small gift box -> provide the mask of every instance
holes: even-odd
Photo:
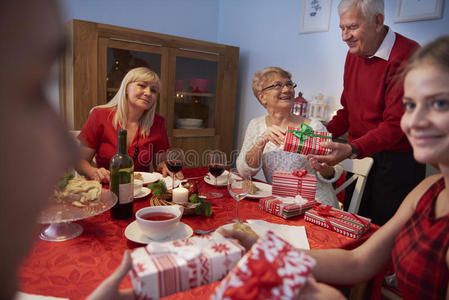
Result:
[[[357,239],[364,233],[369,229],[371,221],[370,219],[345,211],[339,210],[327,205],[320,205],[311,209],[306,212],[304,218],[305,220],[318,225],[352,238]]]
[[[244,253],[244,248],[237,243],[227,239],[218,233],[213,233],[209,235],[197,236],[177,241],[162,243],[151,243],[145,247],[137,248],[131,253],[132,261],[132,268],[130,272],[131,280],[133,284],[135,294],[141,299],[157,299],[177,292],[213,282],[222,279],[237,263]]]
[[[330,141],[332,140],[332,135],[327,132],[315,131],[309,126],[305,124],[301,124],[301,128],[288,127],[285,137],[283,150],[286,151],[305,155],[312,154],[325,155],[330,153],[331,149],[320,146],[320,143]]]
[[[272,181],[272,195],[284,197],[294,197],[298,195],[307,200],[315,200],[315,197],[317,181],[316,176],[312,174],[308,174],[306,170],[302,169],[301,171],[285,172],[277,171],[273,172]]]
[[[307,210],[318,204],[318,201],[314,200],[307,200],[302,198],[301,196],[297,195],[295,198],[271,196],[269,197],[259,199],[259,208],[270,213],[281,217],[285,219],[295,216],[303,214]]]
[[[210,300],[227,299],[237,299],[241,300],[252,299],[293,299],[298,296],[301,288],[305,285],[308,276],[315,264],[315,260],[294,247],[270,231],[256,242],[248,253],[241,259],[237,265],[221,282],[216,288]]]

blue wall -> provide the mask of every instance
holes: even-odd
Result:
[[[341,93],[343,69],[347,46],[341,41],[337,8],[339,1],[332,1],[332,6],[329,32],[299,34],[302,0],[284,0],[280,1],[266,0],[126,0],[60,0],[65,5],[66,21],[73,18],[169,34],[232,45],[240,48],[238,104],[236,113],[235,148],[239,148],[243,140],[244,132],[250,119],[267,113],[251,93],[251,78],[255,71],[271,65],[278,66],[290,71],[298,85],[297,91],[302,91],[308,99],[320,92],[325,95],[331,112],[339,108],[339,97]],[[443,34],[449,34],[449,4],[445,2],[443,18],[436,20],[401,23],[392,23],[397,1],[385,0],[386,25],[390,25],[392,29],[421,43],[425,43]]]

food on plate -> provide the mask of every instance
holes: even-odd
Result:
[[[55,189],[53,196],[54,200],[60,203],[63,202],[69,202],[73,205],[77,207],[83,207],[97,204],[101,197],[101,192],[102,188],[101,184],[97,181],[88,181],[83,177],[79,177],[73,178],[66,180],[69,177],[65,177],[66,179],[62,179],[59,184],[58,189]]]
[[[244,183],[244,188],[246,188],[250,183],[250,188],[248,194],[254,195],[255,194],[260,190],[254,183],[244,182],[243,185]]]
[[[134,179],[142,180],[143,181],[144,180],[142,174],[140,173],[134,173]]]
[[[253,231],[253,229],[247,224],[240,222],[238,222],[234,224],[233,227],[234,230],[243,232],[258,238],[259,237],[257,233]]]

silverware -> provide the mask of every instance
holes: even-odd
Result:
[[[195,233],[199,235],[202,235],[207,234],[211,232],[216,230],[216,228],[212,228],[214,229],[207,230],[203,230],[195,229]]]

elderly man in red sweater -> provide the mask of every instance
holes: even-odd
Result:
[[[344,73],[344,88],[341,98],[342,107],[326,127],[335,139],[348,131],[348,144],[336,143],[326,143],[334,150],[327,156],[311,156],[310,159],[329,164],[335,164],[347,158],[361,158],[369,156],[374,157],[374,164],[371,170],[358,214],[372,218],[373,222],[382,226],[395,212],[404,198],[425,176],[425,166],[416,162],[413,157],[411,148],[399,125],[403,111],[402,102],[403,90],[401,76],[401,69],[415,50],[419,47],[418,43],[392,31],[388,26],[384,25],[384,0],[342,0],[338,7],[343,40],[349,47],[346,59]],[[345,209],[349,204],[349,198],[345,199]]]

